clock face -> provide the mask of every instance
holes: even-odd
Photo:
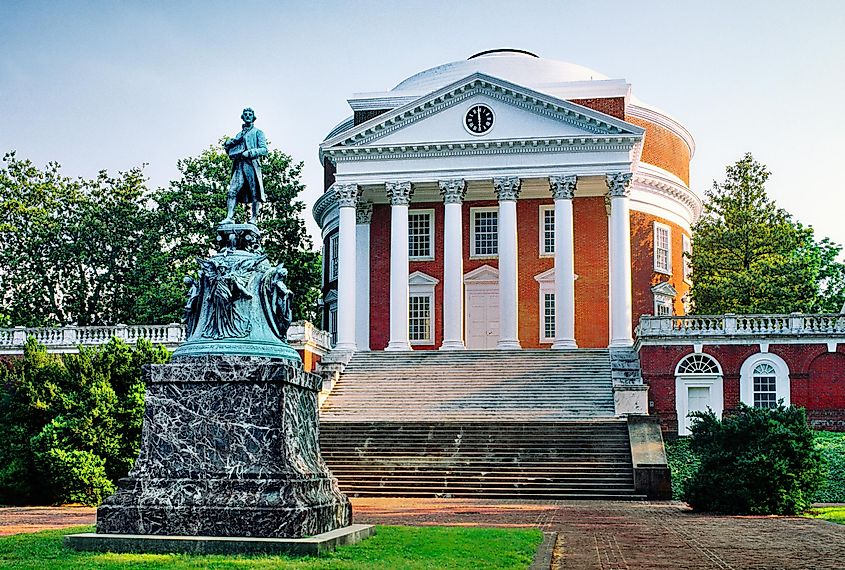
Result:
[[[467,112],[465,116],[465,126],[470,133],[475,134],[483,134],[487,132],[492,128],[494,120],[494,115],[492,110],[488,107],[484,105],[473,105]]]

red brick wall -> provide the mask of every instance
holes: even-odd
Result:
[[[370,350],[382,350],[389,344],[390,258],[390,206],[386,204],[374,204],[370,227]]]
[[[648,214],[632,210],[630,214],[632,258],[632,282],[633,326],[636,327],[640,316],[654,314],[654,299],[650,289],[654,285],[666,281],[670,283],[678,293],[675,299],[675,314],[684,314],[682,298],[689,290],[689,286],[683,279],[683,235],[688,235],[681,227],[665,219]],[[672,276],[654,272],[654,222],[662,223],[670,227]]]
[[[532,348],[551,347],[550,343],[540,343],[540,313],[539,284],[535,278],[539,274],[554,267],[554,257],[540,257],[540,205],[553,205],[552,199],[526,199],[517,201],[518,253],[519,336],[522,348]]]
[[[623,97],[616,97],[613,98],[572,99],[571,102],[587,107],[612,116],[624,120],[625,118],[625,101]]]
[[[443,238],[444,204],[440,202],[433,202],[429,203],[420,203],[412,204],[409,208],[409,213],[416,209],[434,209],[434,239],[435,259],[430,261],[409,261],[409,274],[420,271],[439,280],[439,282],[435,287],[435,324],[434,335],[435,341],[434,345],[413,345],[414,350],[437,349],[442,344],[443,330],[443,273],[444,265]]]
[[[609,340],[609,315],[608,222],[607,213],[603,197],[576,198],[573,202],[574,246],[574,267],[577,278],[575,283],[576,341],[579,347],[584,348],[607,347]]]
[[[828,353],[826,344],[770,344],[769,352],[782,358],[789,368],[791,403],[807,408],[808,417],[813,427],[845,431],[845,344],[839,344],[838,353]],[[665,430],[677,432],[677,416],[675,408],[675,368],[680,360],[694,351],[692,345],[658,346],[642,346],[639,353],[644,381],[650,386],[649,399],[653,404],[650,413],[659,415]],[[760,352],[758,343],[738,344],[704,345],[703,352],[714,357],[722,367],[724,391],[724,410],[727,414],[736,409],[740,400],[740,370],[744,360]]]
[[[689,184],[689,165],[691,157],[687,144],[679,137],[668,129],[645,120],[633,117],[627,116],[626,121],[646,129],[642,154],[643,161],[666,170],[676,175],[687,184]]]

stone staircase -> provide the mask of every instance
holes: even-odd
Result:
[[[581,349],[570,351],[528,350],[502,352],[496,351],[414,351],[405,353],[380,351],[355,353],[321,409],[321,422],[346,421],[364,422],[373,421],[566,421],[614,416],[610,355],[607,349]]]
[[[614,418],[611,357],[608,350],[582,349],[570,351],[528,350],[507,352],[489,351],[435,351],[355,353],[321,408],[321,446],[324,458],[345,492],[353,496],[464,497],[547,499],[643,499],[635,490],[628,428],[624,419]]]

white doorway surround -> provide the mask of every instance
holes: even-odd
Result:
[[[499,277],[498,270],[488,265],[484,265],[464,275],[466,318],[466,348],[472,350],[495,349],[500,338],[499,291]]]

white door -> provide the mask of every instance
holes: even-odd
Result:
[[[478,290],[474,291],[468,288],[466,292],[466,344],[468,349],[494,349],[499,341],[499,305],[498,290]]]
[[[710,387],[688,387],[688,413],[697,412],[703,412],[712,407],[710,399]],[[695,419],[688,417],[685,419],[687,431]]]

